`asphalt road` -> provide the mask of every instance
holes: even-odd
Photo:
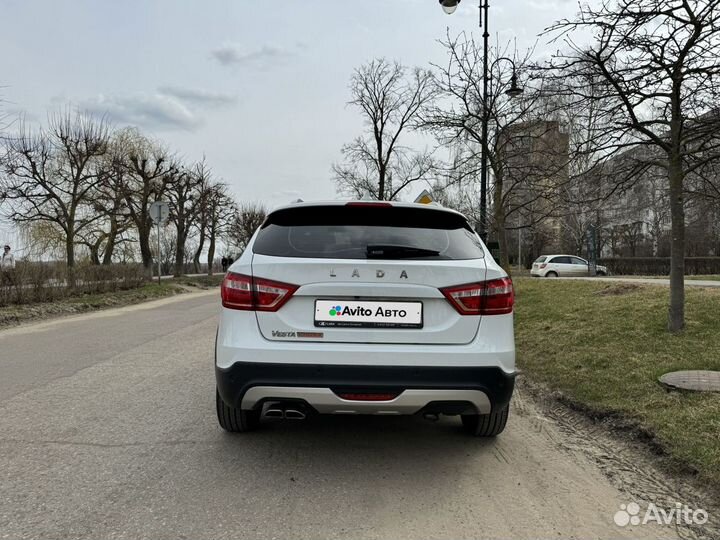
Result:
[[[447,418],[433,424],[418,418],[323,417],[302,422],[273,423],[252,434],[230,435],[220,431],[215,419],[212,351],[218,307],[217,291],[0,331],[0,538],[424,538],[677,538],[672,527],[617,527],[612,516],[630,498],[615,487],[585,453],[564,447],[562,432],[525,396],[517,393],[507,431],[496,440],[471,439],[460,432],[458,419]]]

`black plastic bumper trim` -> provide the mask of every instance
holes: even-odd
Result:
[[[407,389],[463,389],[483,391],[489,398],[493,410],[501,409],[509,403],[514,387],[515,373],[508,374],[498,367],[372,366],[310,364],[286,364],[239,362],[228,368],[216,368],[216,379],[219,392],[225,402],[238,408],[246,391],[251,387],[258,386],[317,387],[348,391],[401,391]]]

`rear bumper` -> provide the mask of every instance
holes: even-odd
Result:
[[[443,411],[452,409],[437,404],[448,402],[463,402],[480,414],[485,414],[503,407],[509,403],[514,387],[515,373],[508,373],[497,367],[433,367],[336,365],[314,364],[291,364],[239,362],[227,368],[216,367],[216,377],[219,393],[226,403],[237,408],[258,408],[267,400],[301,400],[318,412],[343,413],[411,414],[423,410],[432,410],[434,403]],[[381,403],[349,402],[337,397],[336,392],[381,391],[400,393],[394,401]]]
[[[432,367],[456,367],[460,368],[481,367],[497,367],[508,373],[515,373],[515,348],[513,326],[513,314],[488,316],[483,317],[474,340],[469,343],[453,345],[386,343],[371,343],[362,341],[343,343],[297,337],[289,340],[268,340],[260,334],[255,312],[223,309],[217,335],[215,364],[219,368],[227,369],[237,364],[290,364],[313,365]]]

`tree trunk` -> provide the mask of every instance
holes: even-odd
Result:
[[[74,267],[75,265],[74,248],[74,233],[72,229],[69,229],[66,238],[66,256],[67,278],[67,286],[72,289],[76,287]]]
[[[502,228],[498,228],[497,235],[499,246],[499,257],[500,259],[499,264],[509,273],[510,269],[508,244],[507,231],[505,230],[504,215],[503,218]]]
[[[117,235],[117,229],[118,229],[116,220],[112,218],[111,223],[110,231],[108,235],[102,263],[104,265],[110,265],[112,262],[112,258],[114,251],[116,243]]]
[[[379,171],[378,195],[378,200],[383,201],[385,198],[385,188],[386,172],[385,167],[381,165]]]
[[[100,265],[99,255],[100,247],[100,241],[97,241],[96,243],[90,246],[90,251],[89,255],[90,255],[91,264],[96,265]]]
[[[499,244],[499,263],[506,271],[510,270],[507,240],[507,236],[505,228],[506,224],[506,216],[502,198],[503,184],[502,173],[496,170],[493,194],[493,219],[496,229],[497,240]]]
[[[670,301],[669,306],[668,329],[672,332],[679,332],[683,330],[685,325],[684,314],[684,279],[685,239],[685,219],[683,185],[683,174],[682,165],[679,157],[670,158],[668,174],[670,187],[670,203],[672,239],[671,244]]]
[[[183,273],[184,268],[186,233],[182,228],[178,228],[177,233],[175,260],[174,277],[180,277]]]
[[[205,235],[204,228],[201,228],[199,242],[197,250],[195,251],[193,259],[194,273],[200,273],[200,259],[204,246],[205,239]]]
[[[67,267],[70,268],[74,267],[75,263],[74,254],[74,240],[72,236],[68,236],[66,240],[66,259]]]
[[[208,276],[213,276],[213,264],[215,252],[215,234],[211,233],[209,237],[209,243],[207,263],[208,263]]]
[[[151,226],[145,226],[138,229],[138,239],[140,247],[142,261],[147,277],[152,279],[153,263],[153,257],[150,238],[151,232]],[[158,252],[157,256],[159,260],[160,255]]]

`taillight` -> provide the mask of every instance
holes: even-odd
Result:
[[[493,280],[449,287],[440,289],[443,294],[461,315],[496,315],[513,313],[514,295],[512,280],[508,277]]]
[[[228,272],[223,281],[221,288],[222,305],[230,309],[275,312],[286,303],[298,288],[298,286],[266,279]]]
[[[540,269],[543,269],[547,267],[547,264],[546,263],[542,263],[541,265],[540,263]]]

